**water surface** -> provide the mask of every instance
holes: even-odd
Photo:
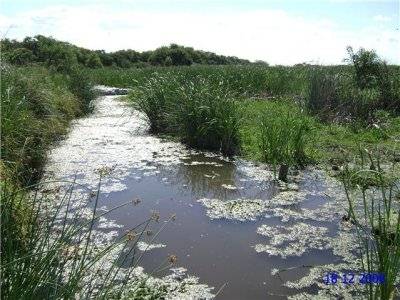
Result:
[[[144,116],[127,105],[116,96],[103,96],[96,100],[94,113],[75,122],[67,138],[50,152],[45,178],[75,180],[85,188],[96,189],[99,178],[98,169],[107,170],[108,175],[103,178],[99,203],[101,207],[111,208],[133,199],[140,199],[139,205],[130,205],[111,213],[107,218],[122,226],[116,230],[121,233],[146,219],[154,212],[160,213],[160,222],[151,230],[156,231],[171,215],[176,214],[176,219],[168,224],[153,242],[153,236],[145,236],[143,241],[166,245],[147,252],[140,264],[149,273],[171,254],[177,255],[177,265],[187,268],[188,273],[199,277],[201,282],[213,287],[215,293],[222,287],[217,299],[283,299],[291,295],[307,298],[309,293],[324,295],[339,293],[344,296],[348,289],[341,287],[338,291],[324,286],[322,280],[323,272],[337,268],[331,263],[342,263],[341,268],[356,262],[351,251],[354,247],[351,234],[340,221],[343,214],[343,200],[338,183],[328,177],[321,170],[309,169],[291,175],[289,186],[278,184],[268,166],[258,165],[238,159],[231,160],[212,153],[190,150],[181,144],[150,135]],[[276,275],[277,268],[283,271]]]

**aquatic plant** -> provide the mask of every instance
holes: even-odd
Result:
[[[2,279],[1,283],[2,299],[67,299],[79,297],[90,298],[109,298],[122,293],[126,284],[130,282],[130,288],[146,285],[146,280],[134,278],[135,270],[143,255],[136,255],[135,249],[144,234],[157,219],[152,216],[118,236],[118,231],[100,232],[97,228],[106,221],[105,215],[126,205],[134,204],[134,200],[124,203],[104,212],[99,212],[98,205],[101,183],[100,179],[98,190],[89,194],[93,202],[93,208],[76,206],[75,183],[71,183],[60,197],[57,193],[66,185],[55,185],[54,181],[45,186],[35,186],[33,192],[18,188],[7,181],[3,182],[1,197],[1,250],[2,256],[1,267]],[[151,243],[166,225],[169,220],[152,236]],[[161,266],[166,269],[172,266],[173,261]],[[105,222],[108,231],[114,224]],[[126,265],[132,268],[126,269]]]
[[[132,248],[139,239],[141,226],[145,228],[150,224],[151,218],[137,226],[138,234],[132,237],[127,233],[119,238],[114,242],[104,243],[99,241],[113,239],[116,233],[102,234],[95,230],[95,224],[107,213],[127,204],[120,205],[104,213],[98,213],[97,207],[99,192],[94,193],[94,209],[86,214],[86,209],[75,210],[72,202],[74,185],[69,186],[64,195],[60,197],[58,201],[49,195],[58,191],[40,191],[39,186],[31,187],[36,189],[32,192],[18,188],[7,180],[2,183],[1,202],[1,250],[2,256],[1,267],[2,279],[1,283],[2,299],[50,299],[73,298],[80,294],[86,298],[105,292],[113,283],[116,274],[120,268],[117,259],[127,260],[122,254],[125,249],[130,254]],[[104,276],[101,276],[101,286],[96,270],[100,267]],[[107,266],[100,262],[106,257],[111,263]]]
[[[385,168],[381,164],[379,156],[373,155],[367,151],[363,150],[360,153],[359,163],[352,167],[348,165],[341,174],[341,178],[345,189],[348,202],[348,215],[342,218],[355,224],[359,241],[362,248],[361,258],[363,271],[370,273],[377,272],[385,275],[385,283],[378,285],[366,284],[366,292],[369,299],[395,299],[398,295],[398,288],[400,273],[400,210],[398,200],[399,191],[397,170],[395,164],[389,168]]]
[[[133,100],[134,107],[145,114],[149,122],[150,128],[150,132],[157,133],[168,132],[170,127],[166,119],[167,109],[172,101],[176,101],[179,84],[172,78],[168,78],[164,76],[154,76],[142,85],[134,90],[129,97]]]
[[[159,75],[155,75],[142,86],[135,89],[130,95],[135,107],[147,116],[151,132],[172,134],[180,137],[183,142],[192,147],[202,149],[220,151],[225,155],[235,154],[239,148],[239,115],[237,106],[228,90],[203,78],[189,80],[181,75],[170,77]]]
[[[233,155],[238,151],[239,145],[239,114],[237,106],[229,92],[220,87],[211,84],[205,80],[199,79],[200,80],[188,82],[182,87],[177,100],[173,102],[171,109],[167,112],[167,118],[169,122],[185,143],[192,147],[219,151],[225,155]]]
[[[306,135],[311,128],[309,119],[295,106],[288,106],[282,105],[278,102],[271,102],[268,106],[262,113],[260,120],[259,131],[259,146],[262,153],[262,161],[273,164],[275,171],[278,165],[284,165],[289,166],[298,165],[303,166],[307,161],[305,150]]]

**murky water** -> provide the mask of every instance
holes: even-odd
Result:
[[[97,169],[107,169],[110,174],[103,179],[99,205],[111,208],[130,200],[138,198],[142,202],[112,212],[107,218],[122,226],[116,230],[123,232],[146,219],[155,211],[160,214],[161,220],[158,226],[162,226],[171,215],[176,214],[176,220],[169,222],[155,240],[149,235],[142,241],[153,244],[159,244],[145,254],[140,264],[149,273],[172,253],[178,257],[177,265],[186,268],[189,274],[199,277],[200,282],[214,287],[214,294],[222,287],[217,299],[284,299],[290,295],[307,298],[308,294],[333,295],[345,295],[351,287],[340,287],[333,288],[324,285],[322,279],[324,272],[331,270],[339,271],[354,266],[357,261],[352,252],[355,246],[352,233],[340,221],[344,211],[344,203],[339,184],[325,175],[322,171],[309,169],[291,175],[291,183],[285,186],[274,182],[272,173],[266,166],[253,164],[239,159],[230,160],[208,152],[191,151],[179,143],[168,141],[148,134],[146,121],[142,114],[127,106],[115,96],[102,96],[96,102],[96,109],[92,115],[76,121],[67,138],[51,151],[45,177],[67,180],[74,179],[85,188],[96,189],[99,177]],[[161,277],[169,272],[154,274]]]

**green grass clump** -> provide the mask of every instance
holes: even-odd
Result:
[[[145,114],[149,120],[150,130],[154,133],[165,133],[177,136],[186,144],[195,148],[219,151],[225,155],[234,155],[239,149],[239,112],[231,94],[222,86],[202,77],[194,78],[190,80],[182,75],[168,77],[164,75],[156,75],[141,86],[136,88],[131,94],[130,98],[134,106]]]
[[[310,129],[310,123],[308,118],[296,107],[292,105],[282,105],[281,103],[271,102],[261,114],[259,129],[259,145],[262,155],[262,160],[275,166],[284,164],[290,166],[296,165],[303,166],[307,161],[307,157],[305,152],[306,140],[306,136]]]
[[[148,119],[150,127],[150,132],[155,133],[165,133],[170,131],[171,126],[166,120],[169,107],[172,101],[176,101],[177,97],[178,97],[177,92],[179,84],[174,78],[169,78],[165,76],[154,76],[131,93],[131,99],[133,99],[134,107],[145,114]]]
[[[219,151],[225,155],[234,155],[239,149],[239,121],[240,117],[238,112],[237,105],[229,92],[218,86],[210,85],[205,79],[201,79],[195,82],[188,82],[185,86],[179,93],[179,98],[173,102],[171,108],[168,113],[168,121],[174,126],[174,131],[178,132],[184,142],[190,146],[195,148]]]

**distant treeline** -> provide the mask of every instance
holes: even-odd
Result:
[[[236,57],[220,55],[174,44],[158,48],[152,51],[139,52],[134,50],[124,50],[108,53],[103,50],[91,50],[79,47],[66,42],[59,41],[53,38],[39,35],[33,37],[27,37],[22,41],[6,39],[1,40],[2,59],[12,64],[19,65],[25,65],[33,63],[37,63],[55,67],[59,72],[76,64],[91,68],[100,68],[104,66],[112,66],[122,68],[153,66],[176,66],[197,64],[210,65],[219,65],[250,64],[248,60],[240,59]]]

